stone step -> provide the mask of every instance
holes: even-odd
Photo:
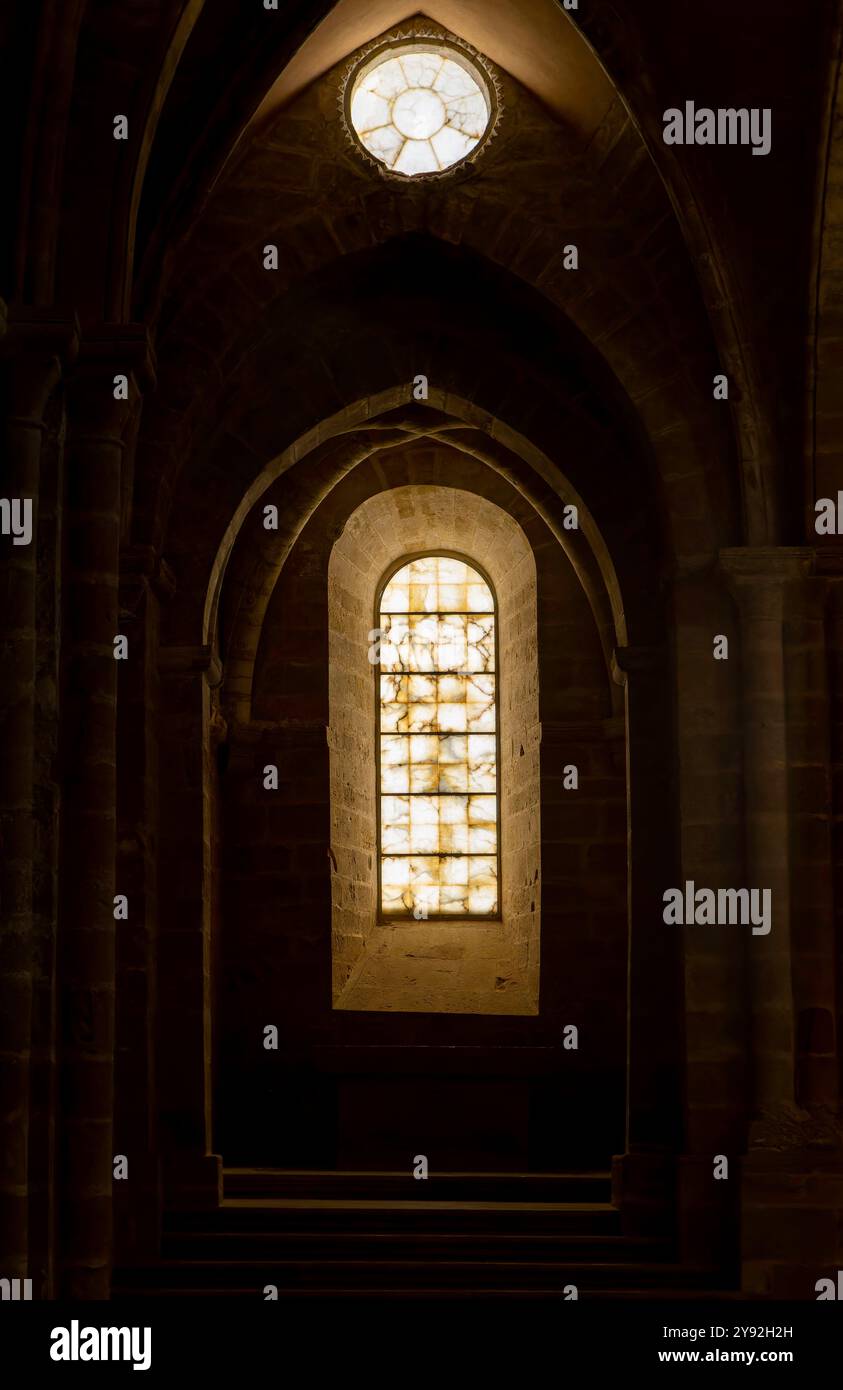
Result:
[[[163,1252],[164,1259],[220,1260],[267,1259],[410,1259],[530,1261],[643,1260],[654,1261],[671,1257],[672,1243],[663,1239],[609,1235],[524,1232],[443,1232],[333,1231],[249,1231],[177,1230],[166,1233]]]
[[[289,1170],[246,1168],[226,1168],[224,1172],[224,1194],[226,1198],[253,1198],[380,1199],[518,1202],[598,1202],[611,1203],[611,1174],[605,1171],[561,1173],[434,1172],[425,1180],[416,1180],[409,1171],[381,1171]]]
[[[114,1291],[124,1297],[180,1288],[203,1294],[220,1290],[249,1292],[257,1298],[266,1285],[274,1285],[283,1298],[308,1295],[397,1296],[402,1292],[464,1294],[491,1292],[552,1294],[561,1299],[566,1285],[574,1284],[581,1295],[599,1290],[641,1292],[681,1287],[688,1292],[714,1288],[722,1279],[722,1272],[704,1268],[695,1269],[658,1262],[527,1263],[492,1261],[327,1261],[181,1261],[126,1269],[115,1273]]]
[[[479,1232],[494,1235],[501,1232],[571,1233],[601,1235],[620,1234],[620,1213],[608,1203],[484,1202],[425,1200],[408,1200],[275,1198],[266,1200],[239,1198],[225,1200],[217,1210],[188,1213],[169,1213],[165,1233],[244,1231],[270,1232],[285,1231],[339,1232],[346,1231],[426,1233]]]
[[[467,1299],[494,1302],[509,1300],[558,1303],[562,1297],[558,1289],[544,1290],[518,1288],[474,1289],[407,1289],[358,1287],[353,1289],[321,1288],[286,1290],[279,1289],[279,1301],[347,1300],[390,1301],[424,1301],[457,1302]],[[661,1302],[670,1301],[684,1302],[691,1298],[696,1302],[703,1300],[712,1302],[741,1301],[745,1296],[733,1288],[717,1286],[717,1273],[712,1272],[712,1287],[688,1289],[674,1283],[669,1286],[644,1289],[607,1288],[603,1289],[579,1288],[580,1300]],[[249,1288],[212,1288],[133,1284],[130,1288],[116,1285],[112,1296],[116,1299],[128,1298],[134,1301],[145,1299],[230,1299],[253,1300],[264,1296]]]

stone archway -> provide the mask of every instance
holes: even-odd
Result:
[[[354,505],[362,483],[349,474],[304,522],[280,569],[257,641],[251,711],[245,720],[220,687],[227,722],[226,767],[217,784],[222,816],[220,999],[216,1133],[226,1162],[281,1166],[395,1166],[416,1121],[441,1134],[440,1166],[554,1168],[607,1163],[623,1137],[626,1064],[626,867],[624,746],[590,603],[561,547],[535,512],[526,533],[474,484],[471,496],[437,484],[398,486],[404,465],[397,455],[390,464],[360,464],[374,489],[368,501]],[[435,539],[453,545],[460,537],[496,582],[504,625],[505,670],[527,663],[504,687],[504,881],[511,883],[510,908],[500,929],[466,928],[462,943],[414,942],[439,969],[456,975],[475,964],[462,992],[429,996],[412,952],[395,964],[409,988],[376,1008],[370,994],[330,995],[333,884],[334,971],[345,984],[348,944],[372,908],[364,888],[372,853],[363,792],[372,764],[344,779],[335,761],[368,733],[372,706],[366,639],[381,558]],[[421,470],[444,462],[454,484],[475,465],[441,443],[427,462],[408,457],[405,464]],[[544,974],[538,1003],[540,861],[544,861],[554,900],[544,920]],[[564,1028],[598,1015],[606,1022],[581,1050],[564,1051]],[[295,1112],[298,1099],[322,1119],[278,1133],[270,1117]],[[255,1023],[279,1021],[279,1052],[260,1057]],[[337,629],[337,602],[361,608],[358,641]],[[538,560],[538,643],[529,636],[530,576]],[[564,763],[578,765],[582,779],[576,807],[563,786]],[[456,524],[454,497],[471,505],[472,534]],[[278,795],[262,786],[262,769],[278,767]],[[386,1096],[395,1134],[391,1139],[377,1115]],[[337,710],[339,691],[360,728],[345,725]],[[445,1109],[435,1126],[428,1108],[440,1092]],[[506,487],[486,468],[490,491]],[[592,1096],[601,1096],[600,1116],[589,1113]],[[351,816],[351,839],[340,827]]]
[[[331,845],[337,865],[332,878],[332,963],[334,1008],[499,1014],[539,1012],[541,914],[539,657],[535,560],[525,535],[509,513],[481,496],[442,486],[409,486],[378,493],[352,512],[331,551],[328,569],[329,744],[331,752]],[[368,648],[379,579],[396,561],[428,551],[460,554],[488,577],[496,599],[498,638],[500,881],[500,922],[381,926],[377,906],[377,777],[372,776],[378,756],[372,711],[375,694]],[[407,962],[419,962],[408,977]]]
[[[630,1039],[633,1050],[630,1055],[634,1060],[630,1069],[631,1084],[629,1089],[630,1107],[627,1122],[637,1142],[643,1141],[646,1146],[675,1148],[677,1141],[677,1130],[675,1118],[679,1102],[677,1085],[678,1075],[679,1047],[666,1053],[664,1045],[664,1028],[666,1021],[663,1009],[659,1016],[659,1027],[647,1035],[648,1022],[657,1012],[655,1000],[658,993],[665,994],[663,983],[665,976],[673,969],[669,951],[665,950],[665,942],[647,944],[648,937],[646,922],[653,922],[656,918],[653,908],[657,898],[665,861],[665,845],[669,855],[671,841],[669,831],[658,832],[654,829],[658,817],[662,816],[665,827],[670,824],[672,791],[669,781],[664,781],[664,770],[666,766],[665,741],[670,739],[671,720],[669,709],[669,682],[665,682],[662,664],[666,659],[666,653],[656,646],[648,648],[646,663],[642,666],[637,649],[631,650],[623,644],[613,665],[614,678],[628,683],[632,680],[632,694],[627,690],[627,699],[632,699],[634,715],[630,724],[631,734],[629,741],[628,754],[638,769],[636,787],[637,800],[634,813],[630,812],[633,825],[638,824],[641,828],[640,833],[632,840],[632,913],[631,922],[639,921],[645,924],[637,933],[631,961],[631,968],[640,970],[645,983],[639,992],[636,1004],[637,1015],[630,1032]],[[377,463],[374,455],[370,466],[361,462],[372,452],[369,448],[349,454],[344,445],[344,451],[338,457],[341,466],[335,470],[333,484],[320,482],[317,474],[311,474],[311,483],[303,491],[296,486],[286,492],[286,504],[288,509],[292,507],[291,517],[295,515],[295,508],[305,507],[299,520],[293,524],[289,539],[279,551],[271,572],[277,577],[271,580],[265,567],[266,559],[262,560],[250,584],[257,578],[258,586],[253,595],[248,596],[243,588],[244,578],[249,571],[234,561],[236,547],[232,549],[235,527],[231,526],[226,533],[223,545],[223,553],[230,556],[227,564],[222,562],[222,555],[209,573],[217,576],[217,584],[222,584],[222,593],[228,580],[236,581],[235,590],[240,596],[232,609],[228,604],[212,598],[213,588],[204,609],[206,615],[217,613],[224,615],[226,624],[225,655],[233,657],[230,673],[226,671],[226,683],[230,676],[233,683],[230,694],[226,696],[224,688],[222,704],[211,691],[209,699],[207,681],[202,673],[203,664],[212,674],[212,679],[218,682],[224,668],[215,666],[216,659],[212,654],[216,647],[209,642],[192,649],[171,649],[174,669],[167,682],[168,691],[165,705],[175,714],[185,700],[195,710],[194,700],[199,699],[204,710],[208,740],[212,738],[214,729],[220,729],[225,739],[227,720],[229,735],[231,730],[230,718],[238,718],[236,711],[239,707],[244,710],[254,703],[255,691],[252,687],[253,676],[249,677],[247,686],[243,686],[241,672],[245,660],[249,669],[255,671],[255,647],[261,636],[263,619],[255,621],[256,612],[266,612],[266,599],[278,592],[277,579],[280,567],[282,575],[289,571],[289,557],[321,510],[325,510],[326,524],[332,529],[330,533],[335,539],[337,526],[342,526],[341,513],[332,513],[329,506],[330,499],[344,488],[349,491],[349,502],[345,505],[353,508],[352,500],[358,476],[362,476],[365,466],[383,468],[384,462]],[[558,547],[563,538],[570,553],[565,563],[588,616],[587,622],[594,624],[597,613],[605,615],[593,629],[597,652],[604,648],[595,668],[602,673],[599,677],[606,691],[603,723],[599,718],[595,724],[593,717],[584,724],[576,719],[564,719],[548,729],[543,751],[550,760],[554,775],[558,777],[564,763],[571,755],[571,745],[580,745],[580,753],[584,763],[590,763],[593,773],[602,778],[620,775],[622,764],[615,758],[613,773],[610,769],[612,764],[611,756],[603,773],[596,771],[621,731],[615,720],[614,712],[617,708],[615,696],[610,693],[613,688],[616,692],[618,687],[611,684],[605,662],[605,625],[613,607],[622,614],[624,622],[634,621],[635,603],[622,603],[620,595],[621,591],[610,560],[604,572],[604,579],[600,579],[600,567],[587,543],[589,534],[597,536],[596,549],[600,550],[599,533],[591,529],[593,525],[584,506],[582,512],[583,524],[579,532],[566,533],[558,520],[554,520],[554,506],[564,501],[568,502],[577,495],[563,487],[561,498],[557,493],[555,504],[545,482],[542,490],[537,491],[535,501],[531,504],[527,498],[509,505],[527,507],[527,512],[535,518],[534,524],[541,526],[547,539],[542,544],[551,544]],[[213,762],[206,759],[196,764],[197,773],[204,766],[205,770],[199,782],[195,782],[191,789],[172,784],[167,794],[168,805],[172,806],[174,821],[179,827],[178,853],[181,864],[188,858],[195,864],[196,880],[195,917],[198,933],[194,938],[194,949],[199,952],[202,959],[210,960],[213,956],[211,925],[216,911],[212,906],[214,898],[213,884],[216,871],[207,851],[202,851],[200,841],[196,837],[200,825],[214,824],[217,813],[212,808],[218,801],[218,773]],[[255,779],[256,770],[266,762],[271,760],[267,751],[270,747],[277,747],[279,736],[284,742],[290,756],[298,757],[296,777],[304,776],[304,767],[315,760],[323,766],[327,774],[327,752],[324,732],[325,714],[313,724],[305,720],[305,727],[295,721],[284,731],[278,728],[277,719],[258,718],[256,723],[253,719],[251,733],[235,748],[236,741],[228,740],[226,777],[237,776],[250,780],[253,794],[258,784]],[[201,1033],[196,1033],[196,1048],[194,1053],[195,1079],[191,1088],[191,1098],[179,1080],[179,1106],[195,1105],[197,1097],[204,1097],[203,1104],[204,1109],[197,1116],[195,1133],[205,1133],[206,1153],[210,1152],[211,1140],[211,1112],[208,1104],[211,1067],[210,1032],[204,1028]],[[512,498],[517,498],[518,475],[508,468],[500,471],[494,459],[491,464],[479,462],[482,454],[475,443],[470,454],[461,449],[453,457],[455,463],[448,463],[448,471],[454,478],[454,467],[467,469],[466,477],[473,477],[472,488],[481,493],[488,484],[478,484],[478,477],[497,478],[495,486],[508,488]],[[328,840],[328,804],[326,795],[317,818],[316,827],[311,838],[310,852],[315,864],[321,856],[322,874],[315,871],[314,891],[317,895],[306,911],[323,910],[321,903],[327,905],[328,899],[323,896],[329,889],[327,844]],[[318,458],[320,451],[330,447],[330,433],[323,429],[315,432],[308,442],[311,446],[311,454],[304,453],[307,444],[298,446],[291,456],[291,464],[295,458],[304,462],[310,457]],[[516,445],[531,457],[532,447],[525,440],[520,443],[513,433],[500,426],[496,426],[491,433],[496,448]],[[275,495],[266,489],[267,471],[260,477],[250,499],[253,504],[251,513],[260,528],[261,508],[260,504],[266,497]],[[385,421],[399,418],[394,415],[396,406],[402,395],[406,399],[409,394],[409,388],[402,388],[399,393],[390,393],[382,397],[378,403],[381,409],[393,410],[384,417]],[[205,979],[196,1002],[196,1017],[210,1019],[210,1005],[211,997],[206,976],[200,978]],[[580,870],[585,874],[593,869],[598,876],[606,873],[608,882],[611,878],[608,861],[598,869],[596,861],[590,860],[587,866],[584,860]],[[256,1102],[256,1095],[261,1092],[266,1080],[265,1072],[262,1080],[257,1081],[257,1092],[252,1091],[252,1098],[247,1108],[253,1113],[262,1107],[267,1110],[266,1102]],[[298,817],[288,814],[283,825],[282,836],[295,836],[295,826],[302,823]],[[612,821],[616,828],[625,821],[622,808],[623,799],[622,782],[616,784],[621,796],[616,802],[616,811],[619,818]],[[324,983],[316,985],[317,989],[328,990],[329,967],[324,963],[316,968]],[[248,1134],[248,1124],[243,1125],[242,1116],[236,1125],[228,1127],[228,1133]],[[193,848],[188,851],[183,837],[186,829],[192,822]],[[248,533],[246,505],[241,508],[241,532],[244,538]],[[175,754],[176,743],[180,740],[182,726],[178,721],[171,725],[176,742],[171,745]],[[469,413],[469,421],[473,420],[488,427],[488,418],[481,415],[471,416],[472,407],[464,407]],[[432,450],[447,448],[444,434],[437,446],[431,440],[425,447]],[[558,902],[559,894],[557,890],[557,903],[556,916],[560,925],[566,921],[566,913],[564,908],[560,911]],[[188,1184],[181,1184],[179,1200],[191,1200]],[[673,1112],[664,1104],[665,1096],[673,1094],[677,1106]],[[363,417],[371,424],[375,412],[370,404],[363,410]],[[577,894],[588,898],[588,890],[581,879],[577,885]],[[188,938],[183,934],[183,918],[180,917],[179,934],[177,940],[187,944]],[[175,775],[178,783],[178,759],[174,758],[169,776]],[[653,631],[653,614],[651,609],[647,615],[647,630]],[[265,840],[265,829],[260,831],[259,820],[254,822],[255,833]],[[661,844],[662,848],[657,859],[653,855],[652,847],[655,842]],[[244,819],[237,811],[234,818],[239,822],[249,826],[248,814]],[[246,689],[252,690],[247,704],[243,704],[242,695]],[[442,476],[441,465],[433,465],[436,480]],[[381,452],[380,458],[387,460],[393,453],[388,448],[386,453]],[[232,1076],[243,1069],[235,1060]],[[193,671],[184,669],[184,660],[193,663]],[[607,592],[605,575],[608,575],[612,599]],[[643,581],[645,590],[647,586],[647,578],[639,573],[639,582]],[[389,441],[390,435],[388,431],[380,436],[382,441]],[[554,471],[551,467],[545,475],[548,480],[554,476]],[[626,913],[624,909],[622,931],[626,932]],[[448,400],[443,397],[442,404],[455,404],[452,397]],[[629,668],[623,672],[617,662],[624,662]],[[658,1123],[656,1132],[649,1128],[654,1120]],[[604,753],[600,751],[600,744],[607,740]],[[649,904],[649,916],[645,916],[645,904]],[[168,948],[166,936],[163,943],[165,954]],[[316,880],[324,884],[324,888],[317,888]],[[555,975],[552,970],[547,977],[552,981]],[[204,1079],[200,1088],[196,1083],[200,1077]],[[398,439],[407,438],[398,430]],[[541,467],[541,457],[536,453],[536,459]],[[203,871],[198,867],[203,861],[206,866]],[[259,711],[263,695],[255,708]],[[595,904],[595,911],[599,917],[599,905]],[[395,455],[396,461],[401,456],[399,449]],[[609,860],[614,852],[607,849]],[[285,493],[281,492],[277,495],[283,500]],[[617,650],[615,637],[611,645]],[[403,407],[409,410],[412,419],[412,407]],[[249,541],[247,548],[252,549],[253,543]],[[201,808],[204,803],[207,809],[203,812]],[[252,1046],[244,1041],[241,1046]],[[328,1137],[323,1136],[325,1143],[329,1142]],[[278,463],[271,466],[277,471]],[[254,606],[256,599],[258,603],[258,610]],[[618,747],[618,752],[623,747],[622,742]],[[180,666],[180,675],[175,669]],[[219,714],[212,713],[219,708]],[[304,754],[304,748],[311,750]],[[435,401],[430,406],[435,409]],[[569,561],[573,559],[573,569]],[[573,919],[568,915],[568,923]],[[179,1005],[183,1009],[183,999]],[[318,828],[324,824],[324,830]],[[190,601],[190,594],[185,597]],[[202,784],[206,787],[203,793]]]

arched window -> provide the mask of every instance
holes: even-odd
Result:
[[[379,603],[380,661],[378,676],[379,900],[382,917],[473,919],[499,917],[499,836],[497,644],[495,599],[489,583],[466,561],[454,555],[428,554],[403,563],[384,586]]]

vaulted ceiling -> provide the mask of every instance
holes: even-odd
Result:
[[[826,180],[838,157],[831,140],[840,7],[832,0],[715,0],[695,6],[664,0],[591,0],[569,15],[557,0],[431,0],[420,10],[399,0],[293,0],[274,10],[233,0],[139,0],[120,7],[102,0],[69,0],[58,23],[52,6],[21,3],[4,6],[2,25],[20,60],[4,94],[7,132],[21,135],[17,216],[4,225],[2,290],[10,300],[75,308],[84,324],[138,319],[152,328],[161,365],[158,399],[143,421],[151,480],[169,447],[183,468],[197,440],[184,434],[186,417],[202,417],[205,453],[247,355],[264,354],[256,375],[266,380],[282,333],[295,331],[295,312],[311,316],[319,283],[331,295],[331,264],[415,233],[463,248],[478,266],[485,260],[536,290],[551,314],[571,322],[603,382],[603,399],[627,421],[665,494],[704,489],[698,528],[670,541],[675,552],[702,557],[742,536],[752,544],[798,538],[805,504],[799,467],[817,344],[808,343],[823,276],[832,275],[834,243],[821,238]],[[456,178],[448,197],[403,190],[400,203],[375,175],[368,183],[337,146],[304,131],[306,121],[327,120],[319,92],[360,44],[419,13],[483,50],[524,97],[519,128],[472,183]],[[772,108],[773,153],[753,160],[745,149],[667,148],[661,140],[663,109],[686,100]],[[258,247],[274,237],[287,255],[285,271],[272,286],[250,271]],[[733,381],[731,403],[718,424],[705,397],[718,365]],[[581,270],[566,279],[554,259],[567,239],[580,244]],[[113,141],[112,120],[120,112],[129,117],[130,142]],[[507,182],[518,194],[502,208]],[[330,213],[334,244],[322,234]],[[711,530],[712,516],[734,519]],[[166,432],[178,415],[179,438]]]

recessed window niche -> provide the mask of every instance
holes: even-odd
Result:
[[[332,550],[328,570],[333,1008],[366,1011],[534,1014],[538,1012],[540,909],[538,671],[535,561],[520,525],[493,503],[457,489],[434,486],[405,486],[377,494],[354,511]],[[499,752],[496,773],[500,839],[500,875],[495,896],[483,901],[484,913],[439,914],[418,920],[404,909],[386,913],[379,889],[380,666],[377,657],[379,605],[389,579],[417,556],[455,556],[467,576],[488,576],[487,603],[496,602],[495,694],[499,715]],[[483,579],[474,597],[479,604]]]

